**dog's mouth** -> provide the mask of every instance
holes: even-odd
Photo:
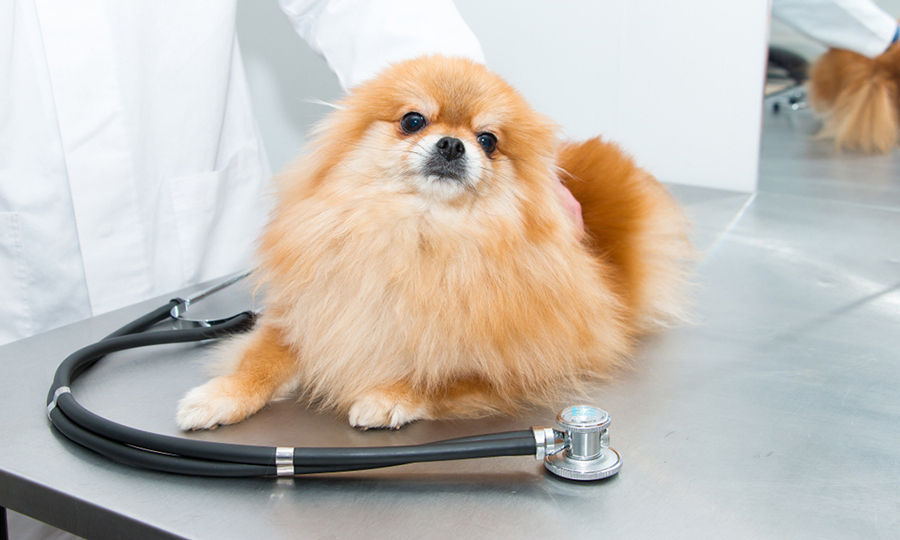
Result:
[[[423,167],[423,175],[428,178],[432,178],[441,181],[449,181],[461,183],[466,183],[469,176],[465,160],[460,160],[448,161],[441,156],[432,155],[425,163]]]

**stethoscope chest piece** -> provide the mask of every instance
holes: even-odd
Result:
[[[557,423],[561,432],[556,435],[562,435],[565,442],[564,450],[546,455],[544,459],[544,465],[551,472],[564,478],[583,481],[588,480],[597,480],[613,476],[619,472],[622,462],[618,453],[609,446],[608,426],[611,420],[608,413],[596,407],[585,405],[579,405],[566,408],[557,415]]]

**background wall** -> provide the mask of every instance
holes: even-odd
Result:
[[[761,0],[693,0],[675,3],[668,0],[570,0],[563,2],[492,1],[456,0],[457,6],[482,43],[489,66],[509,80],[541,111],[559,123],[565,135],[575,139],[600,135],[619,143],[662,181],[752,192],[756,184],[767,36],[768,3]],[[333,100],[341,96],[338,84],[326,66],[293,31],[274,1],[240,0],[238,15],[238,30],[260,127],[275,171],[301,152],[308,126],[328,112],[327,107],[308,102],[312,99]]]
[[[309,103],[312,99],[332,101],[340,97],[342,92],[336,77],[325,64],[295,32],[275,0],[238,0],[237,15],[237,30],[257,121],[274,171],[278,171],[301,153],[309,128],[331,109],[319,104]]]

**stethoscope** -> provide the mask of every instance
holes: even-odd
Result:
[[[419,445],[347,448],[270,447],[209,442],[162,435],[136,429],[110,421],[87,410],[77,402],[70,388],[73,381],[107,354],[152,345],[205,341],[248,330],[253,325],[258,313],[247,311],[219,320],[191,320],[185,316],[191,305],[243,279],[249,272],[183,299],[178,298],[131,322],[106,337],[71,354],[58,367],[47,399],[47,414],[52,425],[68,439],[113,460],[132,466],[164,472],[198,476],[229,477],[289,476],[380,468],[412,463],[506,456],[532,455],[555,475],[574,480],[597,480],[615,475],[621,467],[621,457],[609,445],[609,415],[597,407],[581,405],[566,408],[557,415],[557,428],[543,427],[445,440]],[[144,332],[164,320],[176,320],[176,329]]]

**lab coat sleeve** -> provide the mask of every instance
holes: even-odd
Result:
[[[883,53],[891,43],[898,29],[898,21],[880,8],[870,0],[772,0],[772,16],[791,26],[800,32],[832,48],[847,49],[872,58]]]
[[[304,38],[317,53],[323,56],[345,90],[349,89],[370,78],[392,63],[427,54],[441,54],[464,57],[483,63],[484,57],[479,42],[464,21],[451,0],[279,0],[281,7],[300,36]]]

